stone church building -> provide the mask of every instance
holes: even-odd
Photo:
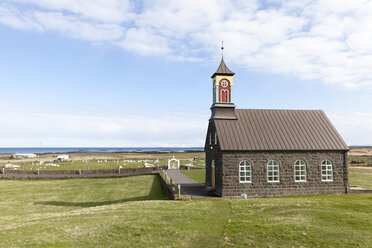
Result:
[[[266,196],[313,194],[334,193],[347,193],[348,187],[347,153],[348,147],[322,110],[277,110],[255,109],[236,109],[233,100],[233,72],[225,65],[223,57],[219,69],[212,75],[213,83],[213,101],[205,145],[206,159],[206,185],[214,189],[216,194],[223,197],[238,197],[245,196],[249,197]]]

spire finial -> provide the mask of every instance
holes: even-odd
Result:
[[[224,49],[223,45],[223,41],[222,39],[222,44],[221,48],[222,52],[222,57],[223,55],[223,49]]]

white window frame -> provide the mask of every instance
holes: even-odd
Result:
[[[333,181],[333,165],[331,161],[326,159],[327,160],[323,160],[321,164],[321,177],[322,181],[329,182]]]
[[[217,134],[217,132],[215,132],[215,139],[213,140],[215,140],[214,144],[217,145],[218,141]]]
[[[229,82],[228,81],[224,79],[224,80],[221,81],[221,85],[224,89],[225,88],[229,86]],[[227,84],[224,84],[225,83]]]
[[[306,182],[307,180],[307,166],[305,161],[303,160],[297,160],[294,165],[294,174],[295,182]],[[296,173],[297,172],[299,173]]]
[[[244,160],[239,163],[239,182],[242,183],[251,183],[252,181],[252,168],[251,164],[248,160]],[[249,179],[249,180],[247,179],[248,177]],[[243,181],[242,179],[243,177]]]
[[[279,163],[275,160],[270,160],[267,164],[267,181],[270,183],[280,182],[280,167]],[[275,175],[275,172],[277,172],[277,175]],[[270,181],[270,177],[272,178]],[[277,179],[274,178],[278,177],[277,178]]]

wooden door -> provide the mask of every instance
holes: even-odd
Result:
[[[215,188],[215,165],[214,160],[212,160],[211,171],[212,187]]]

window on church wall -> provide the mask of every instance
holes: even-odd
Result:
[[[267,165],[267,178],[268,182],[279,182],[279,164],[278,162],[274,160],[270,160]]]
[[[217,145],[218,141],[217,133],[215,133],[215,137],[214,144]]]
[[[322,181],[333,181],[333,166],[331,161],[329,160],[323,160],[321,164],[321,175]]]
[[[212,133],[209,133],[209,145],[212,145]]]
[[[294,168],[295,178],[295,182],[306,182],[306,165],[305,161],[301,160],[297,160],[295,163]]]
[[[240,162],[239,167],[239,182],[242,183],[250,183],[251,181],[251,165],[249,161],[245,160],[244,160]]]

